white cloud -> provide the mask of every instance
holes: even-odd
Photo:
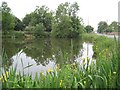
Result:
[[[1,0],[0,3],[2,3],[2,1],[6,1],[11,9],[12,9],[13,14],[19,18],[22,19],[26,14],[31,12],[34,11],[36,6],[40,6],[44,5],[48,6],[51,10],[55,10],[60,3],[63,3],[67,1],[72,3],[76,1],[79,4],[80,8],[79,16],[82,17],[85,24],[86,26],[88,23],[88,17],[89,19],[89,24],[96,28],[97,28],[97,25],[99,21],[106,21],[110,24],[113,20],[118,21],[118,1],[120,0]]]

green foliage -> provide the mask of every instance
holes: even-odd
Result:
[[[16,17],[15,18],[15,25],[14,30],[19,31],[21,30],[22,32],[24,28],[24,26],[23,22]]]
[[[29,32],[27,33],[32,32],[35,30],[35,27],[30,25],[28,26],[26,26],[25,31],[27,31]]]
[[[34,33],[36,37],[44,37],[45,33],[44,34],[45,29],[44,25],[41,23],[40,23],[36,25],[35,28],[35,33]]]
[[[63,4],[63,3],[59,5],[54,15],[53,12],[49,10],[49,8],[45,6],[40,6],[42,7],[37,6],[34,12],[32,12],[24,17],[22,21],[21,21],[16,17],[12,15],[10,11],[11,11],[6,2],[3,2],[2,6],[1,7],[2,12],[3,12],[2,16],[3,18],[2,23],[3,21],[3,30],[10,31],[8,30],[12,30],[19,31],[25,29],[25,30],[29,35],[29,33],[36,36],[41,37],[40,35],[44,36],[43,33],[47,35],[48,36],[53,36],[63,38],[68,37],[66,38],[70,38],[79,37],[83,31],[83,27],[81,18],[78,17],[77,14],[79,10],[79,7],[77,3],[76,2],[70,5],[71,4],[67,2]],[[38,28],[38,23],[39,24],[42,24],[43,26],[40,25]],[[40,29],[43,28],[43,31],[37,29],[40,28]],[[49,34],[53,33],[52,34],[52,35]],[[36,28],[37,30],[35,30]]]
[[[23,38],[25,34],[23,33],[25,32],[17,31],[13,31],[12,34],[13,32],[13,37],[16,38]]]
[[[106,32],[108,25],[105,21],[100,21],[98,24],[98,28],[97,32],[100,33]]]
[[[38,5],[35,10],[29,14],[28,14],[24,17],[22,21],[20,20],[11,13],[11,9],[8,6],[6,2],[2,2],[2,4],[0,8],[0,26],[3,28],[0,28],[1,29],[3,29],[3,35],[8,35],[8,34],[10,35],[8,36],[13,35],[9,33],[13,30],[17,31],[21,31],[26,30],[26,32],[36,36],[41,34],[41,36],[44,32],[45,36],[50,36],[62,38],[72,38],[81,36],[83,32],[85,32],[89,33],[93,31],[93,27],[89,26],[84,27],[82,19],[76,14],[79,12],[79,6],[77,2],[71,4],[68,2],[62,3],[60,4],[55,12],[50,11],[48,7],[43,5],[44,6],[39,7]],[[114,21],[109,25],[104,21],[100,21],[98,25],[98,29],[97,32],[100,33],[115,32],[120,31],[120,23]],[[41,30],[34,30],[38,24],[42,24],[43,26],[40,25],[40,27],[44,27],[44,31],[41,33],[42,32]],[[33,34],[37,32],[39,34]]]
[[[44,23],[43,24],[45,28],[46,33],[47,32],[51,32],[52,28],[51,25],[52,27],[52,18],[53,20],[52,12],[51,12],[47,10],[45,10],[44,13],[43,17],[42,15],[41,18],[40,23]],[[39,13],[41,12],[40,10]],[[43,9],[44,11],[44,8]],[[40,15],[39,16],[40,18]]]
[[[78,18],[77,13],[79,9],[79,7],[77,3],[75,3],[71,5],[69,5],[71,4],[67,2],[65,3],[63,5],[63,3],[59,5],[56,11],[56,16],[54,18],[52,25],[52,36],[63,38],[67,37],[70,38],[78,37],[82,32],[83,29],[82,28],[81,22],[79,16]]]
[[[2,12],[2,27],[3,31],[7,31],[14,30],[14,24],[15,26],[14,17],[11,13],[11,10],[8,6],[6,2],[2,2],[1,10]]]
[[[36,24],[36,26],[32,26],[30,25],[25,28],[25,34],[30,35],[37,37],[41,37],[39,38],[45,37],[49,37],[49,35],[46,31],[45,33],[45,28],[43,24],[44,23],[38,23],[40,24]]]
[[[31,14],[27,14],[23,19],[24,20],[22,20],[26,27],[27,26],[28,26],[30,22],[32,17],[31,16],[32,12]]]
[[[106,22],[102,21],[100,23],[99,21],[98,28],[97,32],[101,33],[108,32],[119,32],[120,31],[119,27],[120,29],[120,23],[115,21],[113,21],[109,26]]]
[[[120,29],[120,23],[115,21],[114,21],[109,25],[111,32],[116,32],[120,31],[119,27]]]
[[[6,13],[3,12],[2,15],[2,27],[3,31],[9,31],[14,29],[14,25],[15,25],[14,21],[14,17],[12,16],[10,15],[12,14]]]
[[[86,32],[89,33],[93,32],[94,28],[92,26],[88,25],[85,27]]]
[[[63,37],[61,38],[66,37],[70,37],[70,33],[74,30],[73,29],[71,26],[71,22],[72,22],[70,18],[68,16],[64,16],[61,18],[61,22],[55,25],[58,25],[56,26],[57,30],[55,28],[55,31],[53,31],[55,35],[55,36],[59,37]]]
[[[36,24],[42,23],[44,26],[46,32],[50,32],[51,31],[52,17],[52,13],[53,12],[49,11],[49,8],[45,6],[41,6],[40,8],[38,5],[35,11],[31,13],[26,15],[23,19],[23,24],[24,22],[25,26],[30,26],[28,25],[32,26],[36,26]]]
[[[2,32],[2,37],[5,38],[23,38],[25,34],[23,33],[25,32],[17,31],[11,31],[9,32]]]

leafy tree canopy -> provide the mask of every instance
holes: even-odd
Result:
[[[92,26],[88,25],[85,27],[86,32],[89,33],[93,32],[94,28]]]

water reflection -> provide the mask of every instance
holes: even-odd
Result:
[[[49,69],[55,70],[55,65],[56,65],[54,60],[48,59],[44,62],[44,65],[40,64],[38,65],[36,61],[30,57],[26,55],[27,54],[23,52],[23,51],[22,49],[19,53],[12,57],[13,62],[11,67],[16,68],[17,73],[21,72],[20,73],[22,76],[24,72],[24,75],[32,75],[34,79],[36,73],[42,73],[46,74],[46,73],[48,70]]]
[[[29,75],[32,74],[34,79],[36,72],[39,73],[43,72],[42,73],[46,74],[46,70],[47,72],[49,68],[50,69],[55,70],[57,64],[60,64],[60,66],[67,64],[74,63],[75,61],[80,64],[80,65],[82,69],[83,64],[87,65],[87,62],[89,66],[92,62],[93,51],[92,47],[93,45],[89,43],[85,43],[83,40],[79,39],[53,39],[49,38],[45,39],[29,40],[28,41],[24,40],[3,40],[3,48],[5,48],[7,54],[9,59],[7,63],[10,63],[6,65],[8,65],[11,67],[15,68],[16,67],[18,74],[20,71],[22,75],[23,73],[21,72],[24,72],[25,75]],[[89,63],[88,62],[87,57],[90,58]],[[5,60],[4,63],[6,63]]]
[[[13,40],[14,39],[10,40],[3,40],[3,47],[5,50],[8,57],[8,59],[9,59],[19,52],[21,51],[19,50],[23,50],[24,53],[28,56],[35,60],[37,64],[43,64],[46,59],[49,58],[54,58],[55,56],[56,60],[56,63],[65,64],[65,63],[69,63],[73,62],[73,59],[79,54],[79,50],[83,47],[82,46],[83,41],[79,39],[53,39],[47,38],[49,39],[44,39],[28,40],[29,41],[23,40],[15,40],[17,39]],[[6,62],[5,61],[4,59],[3,63],[7,64],[8,66],[11,65],[10,61]]]

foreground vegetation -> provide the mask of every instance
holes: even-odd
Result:
[[[72,64],[60,66],[59,64],[57,65],[56,70],[52,70],[50,69],[48,70],[46,76],[44,73],[40,73],[40,78],[36,72],[36,76],[33,80],[31,75],[29,76],[21,75],[16,73],[16,69],[11,68],[10,71],[4,66],[5,73],[2,74],[0,78],[1,81],[3,85],[3,88],[119,88],[120,86],[120,69],[119,62],[120,64],[119,50],[119,46],[120,44],[116,40],[108,38],[103,36],[99,36],[92,34],[84,34],[82,37],[88,41],[93,43],[95,45],[93,46],[94,52],[94,58],[96,58],[96,64],[92,63],[90,67],[86,68],[80,69],[80,65],[77,63],[76,62]],[[7,58],[4,58],[4,59],[5,60]],[[84,64],[83,67],[85,67]],[[6,56],[2,56],[4,57]],[[88,60],[89,62],[89,59]]]

